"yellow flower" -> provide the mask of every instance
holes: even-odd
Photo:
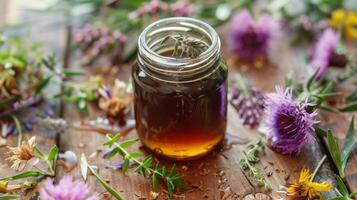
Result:
[[[326,192],[331,190],[332,188],[331,182],[326,181],[319,183],[310,181],[312,175],[308,169],[303,169],[300,174],[299,181],[292,184],[287,188],[287,196],[289,200],[303,200],[301,199],[307,200],[305,199],[313,200],[317,199],[322,200],[321,192]]]
[[[332,13],[331,18],[329,22],[330,26],[336,29],[338,29],[341,27],[343,31],[343,34],[348,38],[353,39],[357,39],[357,13],[355,12],[342,9],[337,9],[339,10],[336,10]]]
[[[21,171],[24,169],[27,163],[31,163],[31,165],[35,165],[39,160],[35,156],[35,148],[36,144],[35,141],[36,137],[34,135],[33,137],[26,141],[22,142],[21,146],[17,147],[8,147],[10,151],[9,153],[13,155],[6,159],[13,163],[11,167],[12,168]]]

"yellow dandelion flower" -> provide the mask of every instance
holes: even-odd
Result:
[[[336,29],[338,29],[341,27],[343,31],[343,34],[348,38],[353,39],[357,39],[357,12],[345,10],[343,9],[338,9],[333,12],[329,21],[330,26]]]
[[[6,159],[13,163],[12,164],[11,168],[21,171],[24,169],[28,162],[32,164],[30,165],[34,165],[38,162],[38,158],[35,157],[35,148],[36,144],[35,141],[36,137],[34,135],[33,137],[26,141],[22,142],[21,146],[17,147],[8,147],[10,151],[11,156]]]
[[[331,182],[326,181],[319,183],[310,181],[312,175],[308,169],[303,169],[300,174],[299,181],[292,184],[287,188],[287,196],[289,200],[299,200],[306,199],[313,200],[317,199],[322,200],[321,192],[326,192],[331,190],[332,188]]]

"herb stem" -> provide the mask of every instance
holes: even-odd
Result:
[[[244,97],[248,98],[251,94],[250,93],[247,85],[246,82],[245,82],[243,77],[239,74],[238,74],[236,79],[237,81],[237,86],[242,92]]]
[[[149,173],[155,174],[159,174],[157,175],[163,176],[163,174],[159,172],[158,171],[151,168],[149,168],[140,161],[138,159],[134,158],[131,157],[130,159],[135,163],[143,167],[147,170],[151,172]],[[116,143],[114,143],[115,146],[122,151],[125,155],[123,157],[129,156],[131,154],[128,152],[118,144]]]
[[[23,136],[22,132],[22,128],[20,123],[18,119],[15,115],[11,115],[12,119],[13,119],[15,124],[18,131],[18,142],[17,146],[19,147],[21,145]]]
[[[316,167],[310,179],[311,183],[313,181],[316,175],[323,164],[327,157],[328,156],[324,155]]]

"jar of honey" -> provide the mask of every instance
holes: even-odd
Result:
[[[178,160],[192,159],[203,155],[209,152],[223,139],[226,130],[227,116],[227,79],[228,69],[221,56],[219,38],[215,30],[209,25],[201,21],[190,18],[176,17],[159,20],[148,26],[141,34],[138,41],[138,52],[137,61],[132,70],[136,126],[139,137],[143,144],[158,154]]]

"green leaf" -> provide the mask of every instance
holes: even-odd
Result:
[[[122,198],[115,189],[114,189],[105,181],[100,177],[90,165],[88,165],[88,167],[91,172],[97,179],[104,188],[114,197],[118,200],[122,200]]]
[[[115,155],[120,152],[120,149],[117,147],[116,147],[112,149],[111,148],[110,152],[105,155],[105,158],[108,158],[106,159],[111,158]]]
[[[154,192],[157,192],[158,190],[158,182],[159,184],[158,180],[158,176],[155,172],[152,176],[153,188]]]
[[[48,153],[47,160],[51,161],[55,159],[57,157],[59,150],[57,146],[56,145],[52,147],[49,154]]]
[[[84,154],[81,154],[81,158],[80,163],[81,174],[85,182],[87,180],[88,168],[88,164],[86,158]]]
[[[352,117],[348,131],[346,136],[344,142],[341,155],[342,163],[342,168],[344,169],[347,163],[347,161],[353,149],[355,144],[356,144],[357,140],[355,136],[354,119],[354,117]]]
[[[109,146],[109,147],[113,146],[113,144],[117,142],[121,138],[120,134],[118,134],[114,136],[112,134],[108,134],[105,136],[109,139],[107,141],[102,144],[105,146]]]
[[[80,76],[85,75],[85,73],[76,71],[72,71],[65,69],[64,68],[63,73],[65,76],[66,77]]]
[[[131,146],[137,142],[139,140],[137,139],[132,139],[130,140],[125,141],[119,145],[123,148],[126,148]]]
[[[38,95],[48,84],[52,78],[52,76],[47,76],[49,77],[43,78],[42,79],[36,89],[35,94],[36,95]]]
[[[27,171],[25,172],[24,172],[11,176],[3,178],[0,179],[1,180],[14,180],[30,177],[37,177],[43,174],[39,173],[41,172],[35,171]]]
[[[9,200],[16,199],[20,199],[20,196],[14,195],[0,195],[0,200]]]
[[[357,102],[354,102],[344,107],[339,109],[339,111],[344,112],[352,112],[357,111]]]
[[[344,177],[344,172],[342,168],[342,162],[339,147],[336,138],[335,138],[330,130],[328,130],[327,133],[328,146],[329,152],[333,160],[335,165],[339,172],[339,174],[343,179]]]
[[[325,103],[322,103],[318,105],[317,108],[330,112],[336,113],[339,111],[337,110],[336,109],[324,104]]]
[[[355,91],[353,92],[346,97],[346,100],[349,101],[356,101],[357,99],[357,91]]]
[[[123,166],[122,168],[123,172],[127,171],[127,170],[129,167],[130,163],[130,159],[126,157],[125,159],[124,157],[124,161]]]
[[[138,158],[143,156],[143,154],[139,152],[133,152],[129,153],[130,157],[133,158]]]
[[[328,93],[323,93],[315,95],[312,95],[322,99],[326,99],[326,98],[340,95],[342,93],[336,92],[332,92]]]
[[[47,68],[51,71],[54,71],[54,59],[53,59],[49,56],[47,59],[45,58],[42,59],[42,62],[46,68]]]
[[[338,176],[337,177],[337,183],[339,190],[343,196],[348,196],[349,194],[348,190],[345,184],[342,179]]]
[[[353,198],[351,197],[357,196],[357,192],[353,192],[348,196],[350,197]]]
[[[35,147],[35,150],[38,157],[45,159],[46,157],[45,153],[40,149],[37,147]]]
[[[316,70],[313,75],[309,78],[307,83],[306,88],[308,91],[311,91],[311,88],[319,71],[320,69],[319,68],[317,69]]]
[[[339,196],[340,197],[334,197],[328,200],[349,200],[345,198],[347,197],[343,197]]]
[[[326,137],[327,135],[327,131],[324,130],[320,127],[316,125],[315,124],[314,129],[316,134],[321,136],[322,137]]]

